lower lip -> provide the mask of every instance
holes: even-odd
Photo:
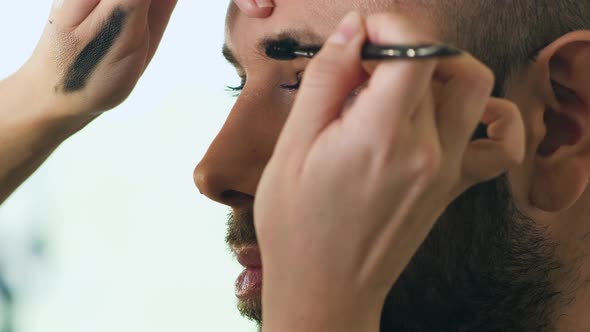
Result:
[[[245,299],[260,296],[262,288],[262,268],[246,268],[238,277],[235,284],[235,288],[236,296],[241,299]]]

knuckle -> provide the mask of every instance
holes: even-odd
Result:
[[[412,157],[409,166],[410,175],[418,177],[424,177],[428,179],[434,178],[438,173],[441,166],[442,158],[441,154],[442,154],[440,147],[436,146],[436,144],[425,144],[415,150],[416,151]]]
[[[509,100],[505,99],[501,99],[500,102],[502,102],[504,107],[503,107],[506,111],[511,120],[515,119],[520,118],[520,110],[517,104]]]
[[[491,69],[486,66],[482,64],[481,66],[481,70],[479,74],[479,78],[480,82],[482,82],[483,87],[491,89],[494,86],[495,82],[495,75],[494,73]]]
[[[494,109],[501,115],[501,119],[506,119],[502,121],[510,121],[515,120],[519,115],[519,109],[517,105],[513,102],[505,99],[494,99],[493,104]]]
[[[495,81],[495,76],[493,71],[484,64],[466,52],[466,56],[463,58],[458,60],[458,66],[456,70],[459,85],[466,91],[478,92],[490,94],[493,88]]]
[[[478,63],[476,69],[471,72],[472,74],[467,83],[471,85],[475,90],[482,91],[488,94],[492,91],[495,81],[495,76],[492,70],[487,67],[481,63]]]

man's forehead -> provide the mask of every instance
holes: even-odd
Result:
[[[295,0],[273,0],[276,6],[271,17],[279,16],[280,17],[297,16],[299,20],[303,20],[323,22],[329,23],[338,21],[349,12],[354,10],[365,16],[374,13],[386,11],[390,11],[403,12],[411,16],[425,14],[420,12],[433,6],[431,5],[438,0]],[[231,0],[230,3],[226,22],[229,29],[239,14],[240,16],[240,10]]]
[[[341,0],[337,1],[325,0],[301,0],[293,1],[275,0],[276,7],[271,16],[265,19],[249,18],[241,12],[237,6],[232,2],[227,13],[225,29],[226,41],[231,38],[233,32],[237,32],[240,38],[244,37],[243,29],[247,27],[249,34],[255,31],[257,27],[265,32],[265,35],[278,34],[288,30],[295,30],[303,32],[308,31],[314,32],[313,37],[329,33],[339,21],[351,8],[345,4],[360,0]],[[308,33],[298,36],[304,38],[312,36]]]
[[[359,10],[358,4],[364,4],[368,3],[390,1],[388,0],[295,0],[272,0],[276,5],[270,18],[277,17],[283,18],[296,16],[300,19],[308,19],[319,18],[325,20],[334,17],[341,17],[351,10]],[[231,0],[227,13],[226,22],[229,28],[237,17],[242,15],[237,5]],[[268,18],[262,19],[267,20]]]

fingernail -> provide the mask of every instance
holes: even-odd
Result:
[[[53,8],[58,9],[62,7],[63,5],[64,0],[54,0],[53,7]]]
[[[361,17],[359,13],[352,11],[345,16],[340,23],[336,31],[329,39],[328,42],[336,44],[346,44],[352,40],[361,30]]]
[[[255,0],[256,3],[259,8],[270,8],[274,7],[274,2],[273,4],[272,0]]]

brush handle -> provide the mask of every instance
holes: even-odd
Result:
[[[389,46],[379,45],[367,44],[363,47],[362,56],[363,60],[413,59],[423,59],[448,57],[461,55],[463,52],[449,45],[439,44],[405,45],[387,45]]]
[[[390,45],[386,46],[370,44],[366,44],[363,48],[362,53],[362,60],[385,60],[408,59],[423,59],[449,57],[461,55],[462,51],[451,46],[443,44],[402,45]],[[294,55],[298,57],[312,58],[320,51],[321,47],[300,47],[293,52]]]

